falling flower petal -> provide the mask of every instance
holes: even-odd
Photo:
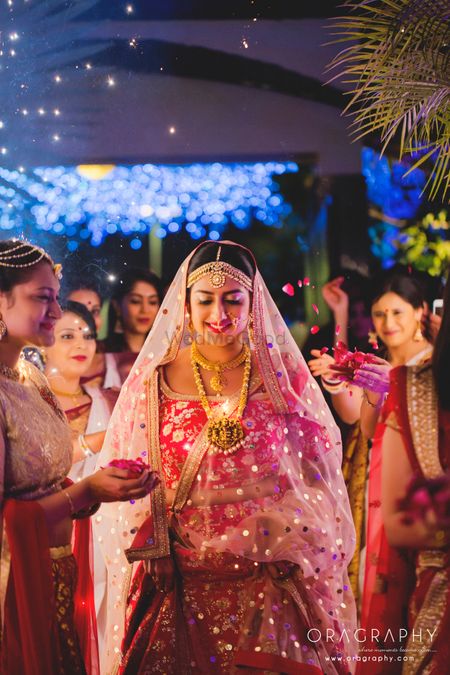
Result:
[[[309,277],[305,277],[303,281],[303,283],[305,286],[309,286],[310,284],[310,279]]]
[[[319,326],[315,325],[313,326],[312,326],[310,331],[313,335],[314,334],[318,333],[320,329]]]
[[[319,310],[316,304],[312,304],[312,307],[314,311],[317,315],[319,314]]]
[[[340,325],[336,325],[335,334],[338,336],[340,333],[341,329]]]
[[[323,347],[320,351],[320,355],[322,355],[328,352],[329,350],[329,348],[327,347]]]
[[[287,295],[292,296],[294,295],[294,287],[289,282],[282,287],[283,293],[284,291]]]

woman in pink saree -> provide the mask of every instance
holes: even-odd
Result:
[[[324,400],[267,289],[249,250],[230,242],[204,242],[182,264],[166,296],[155,323],[119,397],[99,460],[100,465],[119,458],[146,460],[164,479],[148,499],[101,510],[96,522],[97,536],[102,540],[109,577],[108,625],[110,638],[103,661],[103,672],[192,674],[277,672],[294,674],[345,673],[353,671],[355,610],[346,570],[354,548],[354,529],[342,475],[340,436]]]

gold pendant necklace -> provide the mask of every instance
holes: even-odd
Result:
[[[85,393],[81,386],[79,386],[77,391],[72,393],[73,392],[66,392],[59,390],[53,386],[50,387],[52,391],[56,396],[69,398],[72,399],[73,404],[75,405],[78,403],[78,399],[85,394]]]
[[[238,407],[235,416],[230,418],[223,415],[219,418],[214,419],[214,415],[208,400],[200,373],[199,366],[193,354],[192,344],[191,349],[191,362],[193,369],[194,377],[199,394],[201,403],[208,417],[208,427],[207,434],[209,445],[208,452],[212,454],[221,453],[228,455],[234,453],[242,446],[244,439],[244,431],[241,420],[247,403],[251,369],[251,354],[250,350],[246,345],[244,372]]]
[[[246,359],[250,350],[246,344],[238,355],[238,356],[231,360],[226,362],[212,362],[205,358],[199,351],[195,341],[191,344],[191,360],[195,362],[196,364],[206,370],[215,372],[211,379],[210,384],[211,388],[219,395],[221,395],[223,387],[227,385],[227,381],[222,372],[226,370],[231,370],[242,364]]]

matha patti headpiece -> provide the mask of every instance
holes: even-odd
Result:
[[[52,266],[54,274],[58,280],[62,278],[62,264],[55,264],[53,260],[45,250],[30,243],[25,241],[19,241],[17,245],[7,250],[0,251],[0,267],[15,268],[26,268],[31,267],[37,264],[44,258],[48,260]],[[32,257],[32,259],[27,262],[15,262],[18,260]],[[26,252],[21,250],[27,248]]]
[[[187,288],[191,288],[197,281],[205,276],[209,276],[209,282],[213,288],[220,288],[224,286],[227,276],[233,279],[243,286],[249,291],[253,292],[253,282],[251,278],[243,272],[230,264],[219,260],[222,246],[219,246],[216,258],[216,261],[207,263],[195,270],[189,275],[187,283]]]

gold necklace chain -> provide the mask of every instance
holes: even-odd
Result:
[[[78,398],[79,398],[85,394],[85,393],[81,386],[79,386],[77,391],[72,393],[73,392],[66,392],[59,390],[52,385],[51,384],[51,389],[53,393],[57,396],[61,396],[65,397],[70,398],[72,399],[73,403],[77,403]]]
[[[225,362],[213,362],[209,360],[200,353],[194,340],[191,346],[191,360],[194,360],[196,364],[206,370],[215,372],[215,375],[211,379],[210,384],[212,389],[219,395],[220,395],[224,386],[226,386],[227,382],[223,375],[223,371],[227,370],[231,370],[239,366],[245,362],[250,352],[248,346],[244,344],[243,348],[237,356],[229,361]]]
[[[207,435],[209,443],[209,451],[211,454],[222,453],[226,455],[234,453],[242,446],[244,438],[244,431],[241,420],[247,403],[251,370],[251,351],[247,348],[245,354],[245,361],[243,378],[238,407],[234,418],[229,418],[224,415],[217,419],[213,419],[213,411],[209,403],[201,376],[198,363],[195,359],[194,342],[191,346],[191,364],[193,369],[194,379],[199,393],[200,401],[208,417],[208,428]]]

